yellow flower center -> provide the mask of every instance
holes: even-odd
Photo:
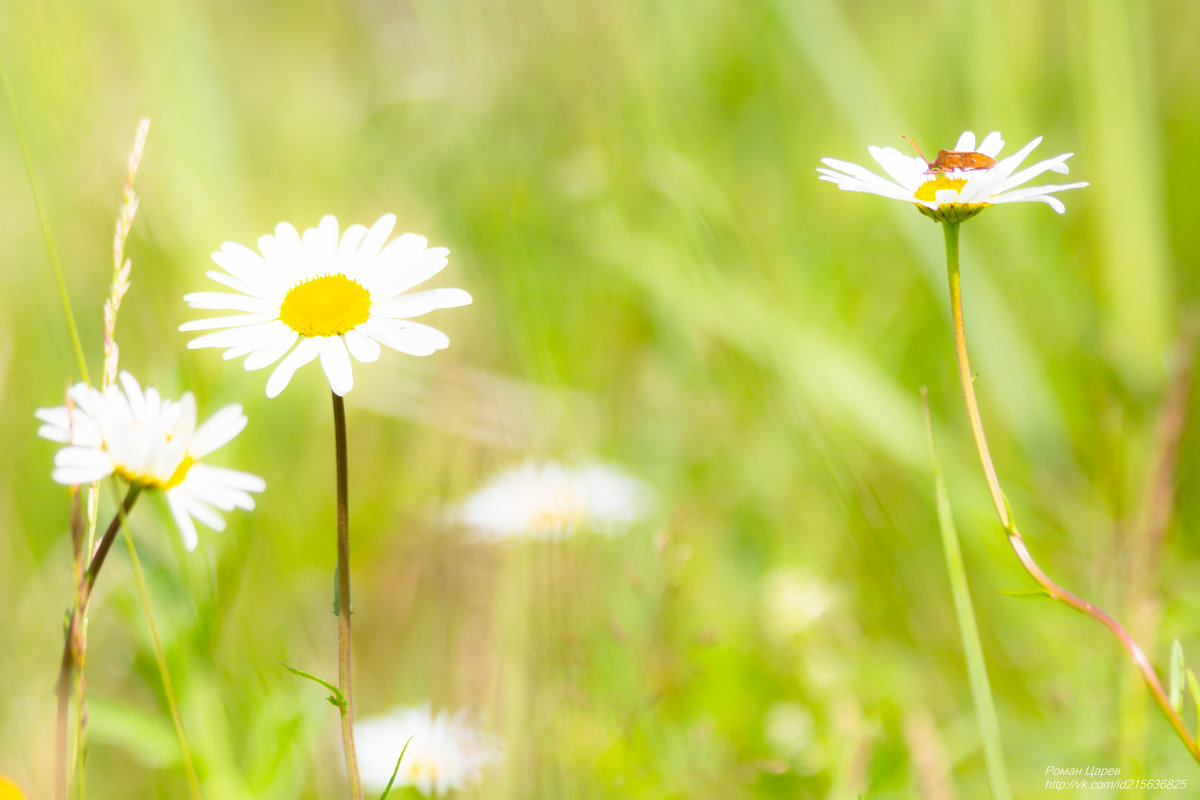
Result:
[[[345,333],[368,319],[371,302],[369,292],[360,284],[344,275],[338,274],[312,278],[291,288],[286,295],[280,309],[279,320],[305,337],[316,337],[338,335]]]
[[[152,475],[137,473],[123,467],[118,467],[115,473],[132,484],[137,484],[149,489],[168,490],[182,483],[191,467],[196,463],[194,459],[186,455],[174,472],[167,480],[163,481]]]
[[[914,194],[916,199],[928,202],[936,202],[936,193],[942,190],[951,189],[958,192],[967,184],[967,179],[957,178],[948,178],[940,173],[937,177],[920,185]]]
[[[550,533],[569,530],[583,522],[585,514],[572,497],[569,502],[558,504],[554,507],[547,507],[538,509],[530,514],[526,523],[529,531],[536,533]]]

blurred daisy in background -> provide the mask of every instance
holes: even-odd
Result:
[[[364,785],[375,791],[384,790],[395,771],[398,757],[404,752],[393,786],[412,786],[426,796],[439,796],[449,791],[467,788],[480,780],[486,767],[500,763],[504,756],[499,738],[481,731],[469,723],[465,709],[451,715],[445,709],[433,715],[430,704],[411,707],[398,707],[385,715],[361,719],[355,724],[359,766]]]
[[[455,513],[455,519],[472,529],[476,538],[483,541],[552,540],[567,538],[582,529],[613,535],[624,532],[630,525],[648,515],[654,506],[653,492],[647,484],[614,466],[596,463],[587,463],[571,466],[549,461],[532,460],[501,471],[465,500]]]
[[[1046,172],[1067,173],[1066,161],[1074,154],[1068,153],[1044,160],[1022,170],[1016,170],[1043,139],[1039,136],[1011,156],[996,160],[1004,145],[999,132],[990,132],[977,147],[975,133],[968,131],[962,134],[947,158],[940,154],[932,163],[916,155],[905,154],[892,147],[869,147],[868,151],[891,179],[885,178],[858,164],[831,158],[822,159],[823,167],[818,169],[821,180],[831,182],[844,190],[872,193],[914,204],[923,213],[939,221],[962,221],[990,205],[1017,202],[1044,202],[1062,215],[1066,207],[1053,193],[1089,186],[1086,182],[1018,188]],[[969,163],[982,166],[964,168]]]
[[[801,773],[810,774],[818,772],[823,768],[825,757],[825,746],[814,738],[815,731],[814,718],[810,710],[800,703],[786,701],[773,704],[765,711],[763,725],[764,740],[773,754],[785,758]]]
[[[117,383],[102,390],[80,383],[68,390],[69,405],[36,410],[36,417],[44,423],[37,432],[41,437],[67,445],[56,453],[52,479],[66,485],[93,483],[113,474],[144,490],[162,490],[187,550],[195,549],[198,540],[193,518],[220,532],[226,525],[219,511],[252,510],[256,505],[249,492],[262,492],[266,485],[260,477],[248,473],[202,464],[198,461],[236,437],[248,423],[240,405],[227,405],[198,428],[194,395],[186,392],[179,401],[164,400],[153,387],[144,390],[129,372],[121,372]]]
[[[807,571],[793,567],[781,567],[768,572],[762,583],[762,598],[765,628],[773,637],[785,639],[805,631],[826,613],[836,600],[836,595],[828,585]]]
[[[462,289],[442,288],[406,294],[408,290],[437,274],[447,265],[447,248],[428,248],[426,237],[407,232],[386,244],[396,222],[396,216],[387,213],[370,228],[353,224],[340,235],[337,219],[329,214],[302,235],[289,223],[280,223],[273,234],[258,238],[259,253],[229,241],[211,257],[224,271],[210,271],[206,274],[233,292],[196,292],[183,298],[193,309],[239,311],[234,315],[191,321],[180,326],[181,331],[213,331],[190,341],[188,348],[222,347],[226,360],[245,356],[244,368],[254,371],[279,362],[266,383],[267,397],[277,397],[299,368],[318,358],[334,393],[342,396],[353,388],[351,357],[363,364],[378,360],[383,346],[411,355],[426,356],[449,346],[449,338],[441,331],[410,319],[437,309],[468,305],[472,297]]]

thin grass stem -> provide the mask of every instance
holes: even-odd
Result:
[[[956,616],[968,669],[968,674],[980,735],[982,740],[993,800],[1011,800],[1012,793],[1004,756],[998,720],[993,700],[984,654],[969,588],[964,562],[943,473],[936,447],[936,443],[926,390],[922,387],[922,400],[932,464],[937,510],[945,560],[950,580]]]
[[[194,800],[202,800],[199,783],[191,756],[172,682],[151,607],[149,595],[143,572],[132,535],[127,524],[125,511],[119,511],[124,540],[128,550],[135,580],[151,637],[157,664],[178,741],[180,746],[190,793]]]
[[[55,275],[70,337],[82,379],[86,383],[91,384],[78,330],[71,306],[64,275],[50,226],[49,220],[37,190],[31,160],[16,106],[15,99],[2,58],[0,58],[0,78],[3,82],[15,132],[45,242]]]

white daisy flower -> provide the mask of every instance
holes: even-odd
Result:
[[[426,796],[437,796],[451,790],[464,789],[479,781],[485,768],[504,760],[499,738],[476,729],[468,722],[466,709],[450,716],[445,709],[434,715],[427,703],[414,707],[399,707],[383,716],[361,719],[355,725],[359,767],[363,783],[374,791],[382,791],[387,785],[402,751],[404,752],[393,787],[411,785]]]
[[[762,599],[765,625],[769,633],[779,639],[785,639],[805,631],[825,614],[836,601],[836,594],[829,586],[806,570],[792,567],[780,567],[772,570],[764,577],[762,587]]]
[[[250,492],[263,492],[266,483],[256,475],[197,463],[202,458],[235,438],[248,423],[240,405],[227,405],[198,428],[194,396],[189,391],[178,401],[164,400],[154,387],[144,390],[128,372],[121,372],[118,383],[101,390],[80,382],[67,391],[72,405],[38,409],[35,416],[44,423],[37,432],[46,439],[67,444],[55,456],[52,480],[67,485],[94,483],[114,473],[141,488],[162,490],[187,550],[196,548],[198,541],[193,518],[220,532],[226,526],[220,511],[229,512],[236,508],[251,510],[256,506]]]
[[[318,358],[334,393],[344,395],[354,386],[350,357],[364,364],[378,360],[382,345],[411,355],[426,356],[449,345],[448,336],[436,329],[409,319],[433,310],[470,304],[471,296],[461,289],[443,288],[403,294],[441,271],[447,263],[447,248],[427,248],[427,238],[408,232],[385,244],[396,222],[396,215],[385,214],[370,229],[353,224],[339,236],[337,220],[331,214],[301,235],[290,223],[280,223],[273,234],[258,238],[259,253],[229,241],[211,257],[224,271],[209,271],[207,275],[234,292],[198,292],[184,296],[191,308],[228,310],[240,313],[181,324],[180,331],[214,330],[191,341],[188,348],[223,347],[225,360],[245,356],[245,369],[256,370],[279,362],[266,383],[267,397],[275,397],[287,386],[297,369]]]
[[[938,221],[963,221],[990,205],[1030,201],[1044,202],[1062,215],[1066,206],[1052,193],[1089,186],[1086,182],[1017,188],[1048,171],[1064,174],[1068,172],[1066,161],[1073,153],[1063,154],[1018,171],[1018,167],[1043,139],[1039,136],[1011,156],[996,160],[1004,145],[999,132],[990,132],[976,148],[975,133],[968,131],[961,135],[953,151],[941,151],[932,163],[923,158],[903,153],[892,147],[868,147],[869,152],[892,180],[887,179],[857,164],[830,158],[821,159],[826,168],[818,168],[821,180],[832,182],[844,190],[872,193],[914,204],[922,213]]]
[[[764,738],[774,753],[788,757],[794,757],[803,751],[813,740],[815,728],[813,715],[809,709],[797,702],[778,702],[768,707],[764,716]]]
[[[466,499],[455,514],[457,520],[472,528],[480,540],[498,542],[524,539],[551,540],[566,538],[581,528],[612,534],[618,533],[648,514],[653,506],[653,493],[646,484],[613,466],[601,464],[569,466],[547,461],[530,461],[502,471]]]

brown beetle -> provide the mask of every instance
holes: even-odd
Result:
[[[993,168],[997,163],[996,159],[978,152],[939,150],[936,158],[932,162],[927,160],[914,139],[907,137],[901,137],[913,145],[921,158],[929,167],[925,174],[942,174],[949,171],[960,170],[981,170]]]

